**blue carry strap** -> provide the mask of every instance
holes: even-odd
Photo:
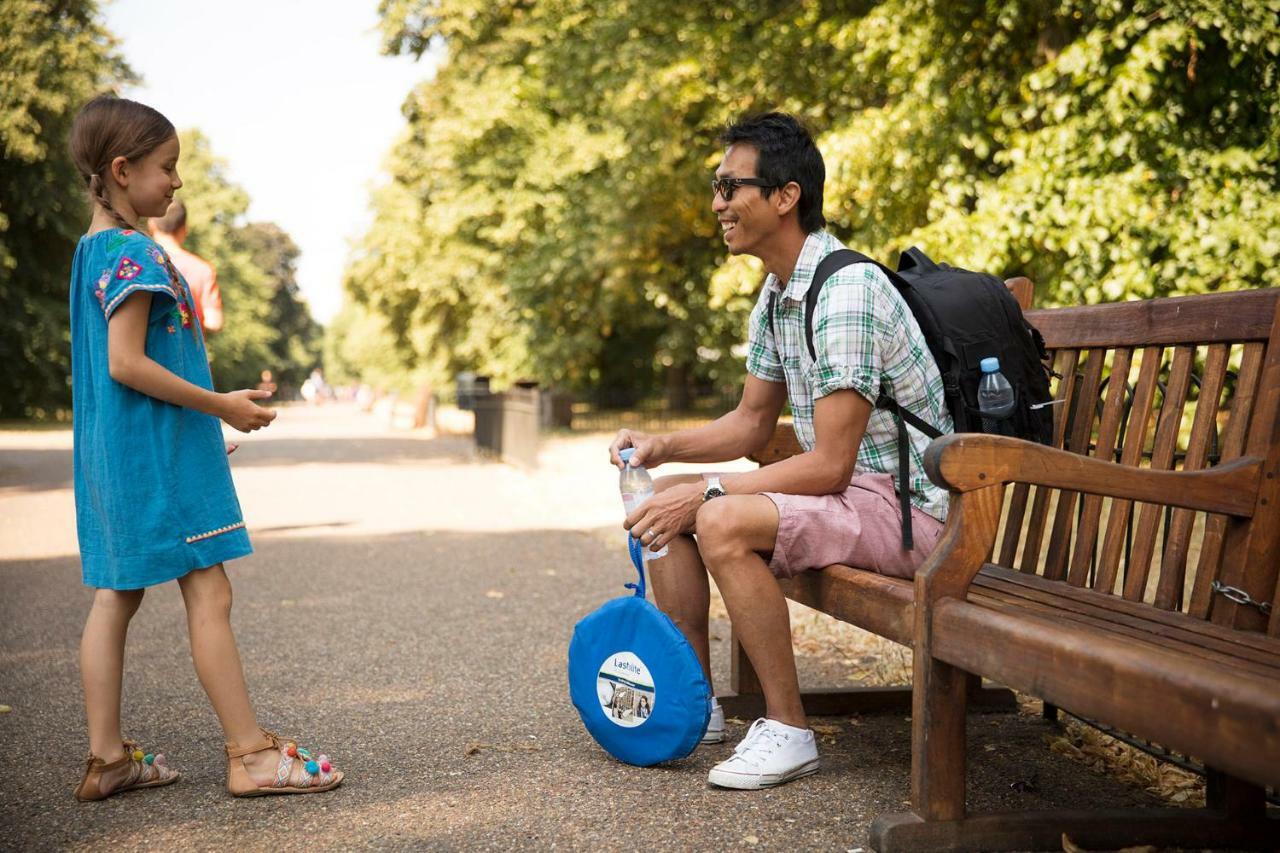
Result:
[[[629,583],[625,584],[625,588],[635,590],[635,596],[644,599],[646,595],[646,580],[643,561],[643,545],[638,538],[628,535],[628,543],[631,559],[638,573],[639,584]]]

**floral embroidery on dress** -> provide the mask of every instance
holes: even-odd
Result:
[[[137,277],[143,268],[127,256],[122,258],[116,272],[116,278],[126,281],[130,281]]]
[[[176,309],[177,317],[183,328],[191,328],[191,312],[185,300],[177,303]]]
[[[95,288],[95,294],[102,308],[105,312],[105,299],[106,293],[105,288],[111,277],[111,269],[105,269],[100,277]]]
[[[159,248],[159,247],[153,245],[148,247],[146,251],[149,257],[156,263],[162,266],[167,266],[167,258]]]
[[[168,334],[175,334],[176,330],[174,325],[171,323],[166,326]]]

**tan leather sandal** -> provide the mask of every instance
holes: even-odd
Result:
[[[344,776],[342,772],[334,770],[326,754],[315,755],[310,751],[265,729],[259,729],[262,739],[256,743],[244,746],[228,743],[226,749],[228,760],[227,789],[235,797],[250,797],[283,794],[300,794],[319,793],[331,790],[340,784]],[[252,779],[243,761],[243,756],[267,750],[279,749],[280,757],[273,782],[259,787]],[[300,763],[299,772],[295,780],[295,763]]]
[[[168,767],[164,755],[145,752],[134,741],[126,740],[122,742],[126,752],[123,758],[108,763],[90,753],[87,758],[85,774],[74,793],[79,801],[96,801],[127,791],[168,785],[178,781],[181,775],[175,769]],[[104,788],[104,775],[125,766],[130,767],[115,787]]]

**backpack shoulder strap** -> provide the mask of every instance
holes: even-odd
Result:
[[[852,265],[862,263],[872,264],[883,271],[896,288],[900,290],[905,286],[897,272],[877,261],[861,253],[847,249],[841,249],[829,254],[819,263],[806,296],[805,324],[806,342],[812,359],[816,360],[813,327],[817,304],[822,288],[830,277],[840,270]]]

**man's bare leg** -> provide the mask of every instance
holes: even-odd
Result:
[[[775,504],[764,495],[729,495],[709,501],[699,509],[696,521],[697,543],[701,560],[717,583],[736,633],[760,680],[766,703],[766,717],[799,728],[807,728],[807,720],[801,700],[792,644],[788,607],[780,587],[761,554],[771,552],[775,545],[780,517]]]
[[[712,684],[709,647],[709,614],[710,596],[708,576],[693,535],[679,535],[668,544],[669,554],[649,564],[649,581],[658,607],[672,619],[692,646],[702,666],[708,685]],[[655,491],[660,491],[679,483],[693,483],[701,481],[701,475],[676,475],[659,478],[655,484]]]

